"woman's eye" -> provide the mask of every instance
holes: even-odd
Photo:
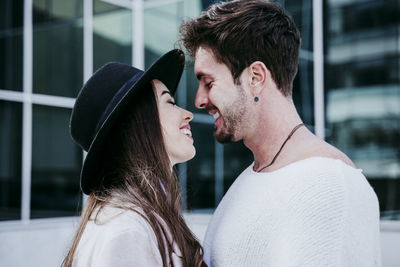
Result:
[[[173,100],[170,100],[167,102],[173,105],[177,105],[176,104]]]
[[[212,86],[212,82],[210,82],[206,84],[207,89],[208,88],[211,88]]]

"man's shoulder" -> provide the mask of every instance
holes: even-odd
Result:
[[[350,166],[354,168],[356,167],[350,158],[343,152],[334,146],[330,144],[325,141],[318,138],[318,137],[314,136],[314,137],[307,141],[302,144],[302,148],[299,148],[299,152],[296,156],[300,159],[310,158],[315,157],[319,157],[339,160]]]
[[[276,183],[281,186],[281,190],[285,191],[287,195],[296,196],[300,195],[304,196],[313,196],[316,194],[321,196],[325,199],[329,196],[343,197],[348,190],[353,190],[348,186],[355,184],[361,185],[365,183],[366,179],[359,168],[357,169],[343,161],[342,158],[338,158],[326,157],[318,155],[297,161],[287,166],[276,172],[276,174],[281,182]],[[285,185],[290,184],[290,186],[285,189]]]

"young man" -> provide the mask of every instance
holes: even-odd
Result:
[[[300,42],[300,34],[293,21],[278,4],[257,0],[240,0],[213,5],[199,17],[184,23],[181,27],[182,43],[195,59],[194,70],[199,82],[195,103],[198,108],[206,109],[215,119],[215,137],[221,144],[243,140],[254,156],[254,161],[235,181],[217,208],[210,223],[204,240],[205,260],[209,266],[352,266],[380,266],[379,207],[376,195],[361,172],[345,154],[317,137],[305,127],[292,102],[292,84],[297,71]]]

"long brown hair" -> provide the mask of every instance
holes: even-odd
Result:
[[[179,192],[177,175],[171,169],[171,165],[165,147],[158,114],[157,103],[152,85],[148,84],[129,106],[124,114],[115,124],[107,137],[107,141],[103,148],[102,155],[104,155],[99,165],[102,176],[102,183],[90,195],[82,215],[80,224],[71,248],[63,262],[63,266],[72,266],[74,255],[86,225],[92,216],[97,214],[107,205],[135,211],[143,217],[152,227],[158,242],[158,246],[164,266],[168,266],[168,256],[172,267],[173,244],[167,240],[166,232],[170,232],[174,242],[182,253],[181,259],[184,266],[205,266],[203,259],[203,249],[184,221],[181,211],[181,197]],[[161,224],[159,216],[166,224]]]
[[[301,39],[299,31],[292,19],[278,3],[274,3],[263,0],[236,0],[236,1],[216,3],[212,5],[198,17],[185,22],[180,26],[181,42],[193,57],[200,46],[208,48],[212,51],[218,61],[225,64],[230,70],[236,84],[240,84],[240,76],[243,70],[254,62],[259,61],[263,62],[270,71],[275,83],[284,96],[292,95],[292,84],[297,71],[298,59]]]

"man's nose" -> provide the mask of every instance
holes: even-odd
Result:
[[[207,106],[208,100],[208,93],[203,87],[199,86],[199,87],[196,94],[195,101],[195,106],[199,109],[203,109]]]

